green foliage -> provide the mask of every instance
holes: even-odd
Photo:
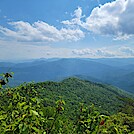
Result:
[[[103,126],[101,126],[101,129],[100,129],[102,133],[107,134],[115,133],[118,134],[129,134],[127,133],[132,134],[134,133],[134,117],[132,116],[128,116],[127,114],[121,113],[119,113],[111,116],[110,116]]]
[[[90,105],[92,106],[88,108],[83,106],[82,104],[80,108],[80,113],[77,120],[77,125],[76,125],[77,127],[76,132],[79,133],[87,134],[88,133],[95,133],[93,134],[97,133],[95,134],[99,133],[100,125],[103,125],[104,122],[108,117],[104,115],[101,115],[96,109],[95,111],[94,105]]]
[[[130,96],[126,96],[128,95],[122,92],[122,91],[111,86],[95,83],[83,80],[80,80],[76,78],[69,78],[59,82],[45,82],[34,84],[34,88],[37,88],[41,95],[44,101],[45,106],[49,104],[49,105],[53,105],[54,103],[58,98],[58,96],[62,96],[66,103],[65,107],[67,116],[71,116],[71,118],[74,118],[76,109],[78,109],[79,102],[81,102],[85,104],[87,106],[93,104],[98,108],[101,113],[110,115],[116,113],[117,113],[118,110],[123,107],[125,103],[121,98],[126,98]]]
[[[38,84],[33,83],[23,84],[17,87],[13,88],[7,86],[3,87],[9,82],[9,78],[11,78],[13,74],[7,73],[1,75],[0,88],[0,133],[3,134],[125,134],[134,133],[134,118],[132,113],[127,114],[123,113],[117,113],[113,115],[108,115],[103,114],[102,110],[98,108],[96,109],[94,105],[90,105],[92,101],[90,102],[90,98],[91,96],[87,96],[90,92],[93,96],[93,91],[98,96],[102,97],[100,93],[106,91],[107,95],[109,95],[108,92],[111,88],[103,85],[99,85],[99,87],[94,83],[89,82],[71,78],[60,83],[51,82],[41,83],[36,83]],[[128,101],[124,101],[120,99],[119,100],[122,104],[122,105],[127,103],[131,107],[133,103],[132,99]],[[102,101],[104,101],[106,107],[105,99],[99,101],[99,97],[96,101],[95,102],[96,104],[98,100],[99,105],[102,105]],[[83,101],[89,101],[85,103],[80,105],[80,110],[79,107],[79,102]],[[115,91],[114,89],[110,94],[114,98]],[[114,104],[114,107],[119,105],[113,103],[111,98],[111,104]],[[118,100],[116,96],[113,101]],[[124,96],[120,93],[120,97]],[[81,91],[85,89],[85,92]],[[106,110],[112,110],[110,108]]]
[[[51,133],[49,132],[53,133],[54,128],[55,129],[55,125],[63,124],[59,116],[62,112],[64,109],[62,105],[64,104],[64,101],[61,100],[58,102],[56,107],[44,107],[42,103],[40,97],[39,99],[38,94],[32,87],[28,86],[28,88],[25,86],[19,86],[21,87],[13,88],[7,88],[3,90],[5,91],[1,91],[1,95],[0,104],[1,109],[0,114],[0,120],[1,124],[0,129],[0,133],[17,133],[15,134],[23,133],[27,133],[25,134],[32,133],[44,133],[42,132]],[[57,133],[61,130],[57,128],[56,128],[55,132],[56,130]]]
[[[128,115],[123,113],[119,113],[109,116],[104,115],[100,114],[96,109],[95,111],[94,105],[90,105],[92,106],[88,108],[82,105],[80,109],[80,111],[79,115],[77,119],[76,128],[76,133],[79,134],[112,134],[133,134],[134,132],[134,117],[132,116],[128,116]]]
[[[12,75],[15,73],[12,72],[10,73],[6,73],[0,74],[1,77],[2,75],[2,78],[0,80],[0,88],[3,88],[1,87],[5,85],[8,84],[9,80],[9,78],[12,78]]]
[[[54,107],[44,107],[41,99],[39,96],[38,92],[32,87],[31,82],[30,84],[24,85],[20,85],[19,87],[13,88],[6,87],[6,88],[1,87],[0,94],[0,133],[3,134],[11,133],[12,134],[17,134],[21,133],[25,134],[38,133],[55,133],[53,132],[59,133],[60,131],[60,127],[59,128],[55,126],[60,126],[62,127],[63,123],[60,119],[60,117],[59,115],[64,111],[63,104],[64,106],[64,101],[61,100],[57,101],[56,106]],[[7,82],[9,81],[7,80],[6,80]]]

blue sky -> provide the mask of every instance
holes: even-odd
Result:
[[[109,0],[59,0],[56,1],[52,0],[11,0],[13,1],[5,0],[1,0],[0,3],[0,60],[21,60],[43,58],[63,57],[66,58],[74,57],[89,58],[95,58],[134,57],[134,0],[117,0],[113,1]]]

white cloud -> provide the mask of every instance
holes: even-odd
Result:
[[[51,58],[56,57],[63,58],[63,57],[67,58],[72,56],[72,54],[71,49],[67,48],[61,48],[55,47],[51,45],[52,46],[42,45],[44,44],[43,42],[39,43],[35,42],[36,45],[35,46],[33,42],[24,42],[8,41],[0,41],[0,61],[5,61],[9,60],[7,61],[18,60],[16,61],[23,60],[33,59],[44,58]]]
[[[114,28],[115,30],[118,26],[117,27],[118,21],[118,16],[116,16],[117,14],[118,11],[119,13],[119,9],[117,10],[111,8],[115,8],[115,6],[116,0],[115,2],[109,3],[106,4],[100,7],[97,7],[93,9],[90,16],[86,18],[86,24],[85,22],[84,27],[88,30],[93,31],[95,33],[101,33],[105,34],[109,33],[109,29],[110,31],[111,34],[115,32]],[[117,6],[118,7],[121,5]]]
[[[13,30],[0,26],[0,33],[1,33],[5,36],[9,38],[18,40],[19,41],[34,41],[41,42],[41,41],[45,42],[49,42],[66,41],[76,41],[84,37],[84,33],[79,28],[75,29],[69,28],[65,28],[57,29],[57,28],[46,23],[42,21],[35,22],[32,24],[31,24],[27,22],[19,21],[17,22],[10,22],[9,24],[14,28]]]
[[[101,49],[99,49],[96,51],[96,55],[102,57],[115,57],[116,56],[114,52],[110,51],[103,49],[105,50]]]
[[[63,57],[67,58],[74,57],[93,58],[105,58],[122,57],[120,58],[126,57],[124,58],[130,57],[134,57],[134,47],[125,46],[119,47],[121,46],[115,46],[104,48],[89,48],[79,49],[65,48],[61,48],[50,45],[44,45],[43,41],[39,43],[35,42],[25,42],[7,41],[0,41],[0,60],[21,60],[30,59],[45,58],[49,58],[56,57],[63,58]]]
[[[77,41],[85,37],[85,33],[82,31],[82,27],[88,31],[92,32],[96,34],[107,35],[113,35],[115,40],[124,40],[129,39],[129,38],[134,36],[134,0],[116,0],[112,2],[109,2],[103,5],[99,5],[99,7],[94,8],[91,13],[90,16],[86,17],[83,15],[81,6],[80,8],[79,6],[74,12],[73,17],[71,20],[67,20],[60,22],[65,26],[60,29],[56,28],[56,27],[42,21],[35,22],[32,24],[25,22],[21,21],[13,22],[8,23],[12,26],[11,29],[4,27],[0,26],[0,31],[4,36],[9,38],[10,39],[15,39],[19,41],[34,41],[41,42],[39,41],[48,42],[69,41]]]
[[[82,15],[82,11],[81,7],[78,7],[74,12],[74,16],[77,18],[81,19]]]
[[[100,5],[92,10],[91,15],[87,17],[86,16],[84,21],[81,20],[82,16],[82,9],[79,7],[74,13],[74,18],[70,20],[62,21],[63,24],[73,26],[71,25],[76,26],[76,25],[82,27],[91,32],[96,33],[94,34],[109,35],[114,36],[114,39],[117,40],[124,40],[128,39],[132,36],[134,35],[134,0],[114,0],[116,1],[105,3],[107,4],[101,5]]]
[[[81,18],[85,16],[82,16],[82,9],[83,8],[79,7],[74,11],[74,14],[72,15],[74,18],[70,20],[66,20],[61,22],[63,24],[72,26],[71,25],[73,26],[76,25],[81,25]]]
[[[107,57],[115,57],[116,56],[115,53],[108,50],[104,48],[94,49],[87,48],[85,49],[76,49],[71,52],[75,55],[86,57],[94,58]]]
[[[86,18],[86,23],[83,24],[83,27],[87,28],[86,29],[95,33],[106,35],[113,35],[118,38],[115,39],[127,39],[132,35],[134,35],[134,30],[132,30],[134,27],[134,13],[133,15],[134,9],[134,0],[117,0],[110,3],[110,2],[103,5],[99,7],[94,8],[92,11],[90,16]]]
[[[114,40],[126,40],[133,36],[134,35],[125,34],[127,33],[122,34],[121,32],[118,32],[117,36],[114,37]]]
[[[93,50],[88,48],[84,49],[79,49],[81,50],[77,49],[74,49],[72,52],[73,54],[81,56],[84,55],[94,55],[93,52]]]
[[[116,0],[112,2],[109,2],[103,5],[99,5],[99,7],[94,8],[91,13],[90,16],[86,17],[83,15],[81,6],[80,8],[79,6],[74,12],[73,17],[71,20],[67,20],[60,22],[65,26],[59,29],[54,26],[50,25],[47,23],[42,21],[38,21],[31,24],[27,22],[19,21],[15,22],[11,22],[8,24],[12,27],[9,28],[0,26],[0,34],[7,39],[8,37],[8,39],[27,42],[27,41],[32,42],[49,42],[70,41],[77,41],[85,37],[85,30],[83,32],[83,28],[85,29],[96,34],[107,35],[113,35],[115,40],[124,40],[129,39],[129,38],[134,36],[134,0]]]
[[[129,56],[134,56],[134,49],[129,47],[123,46],[125,47],[122,47],[119,49],[121,53],[126,55]]]
[[[72,50],[73,55],[81,57],[85,58],[84,57],[88,58],[86,57],[91,58],[112,58],[110,57],[114,58],[112,57],[124,58],[122,57],[126,58],[130,57],[134,57],[134,48],[132,48],[125,46],[121,46],[123,47],[117,47],[113,48],[115,47],[110,48],[112,47],[107,48],[109,47],[105,48],[100,48],[92,49],[88,48],[82,49],[76,49]]]

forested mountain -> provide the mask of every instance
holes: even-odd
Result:
[[[36,82],[48,80],[52,80],[56,81],[61,80],[67,77],[74,76],[80,76],[88,80],[100,82],[113,85],[123,89],[132,93],[134,93],[133,86],[134,75],[132,75],[134,72],[133,65],[134,67],[134,59],[85,59],[72,58],[68,59],[42,59],[29,62],[19,63],[0,63],[1,67],[0,73],[5,72],[12,71],[15,73],[14,78],[11,83],[12,85],[16,85],[25,82],[34,81]]]
[[[124,105],[124,101],[122,101],[123,99],[128,98],[133,98],[134,96],[131,95],[125,92],[124,91],[109,85],[99,84],[101,83],[96,83],[84,80],[80,80],[80,79],[73,77],[75,78],[67,78],[60,82],[50,82],[50,81],[34,84],[32,85],[40,91],[42,96],[45,98],[49,98],[50,101],[53,97],[53,99],[55,102],[57,98],[58,100],[58,96],[61,96],[63,100],[65,100],[67,103],[69,110],[78,108],[78,106],[80,102],[86,104],[84,105],[89,105],[93,104],[103,113],[107,114],[111,114],[115,113]]]
[[[96,133],[94,134],[110,133],[108,134],[116,133],[114,134],[122,133],[126,133],[130,134],[134,132],[134,126],[133,128],[134,120],[134,105],[134,96],[127,93],[120,89],[111,86],[79,79],[74,77],[68,78],[58,82],[49,81],[36,83],[25,83],[19,86],[13,88],[7,87],[9,86],[4,87],[2,86],[7,84],[9,79],[12,75],[8,73],[4,74],[2,79],[1,77],[0,86],[0,109],[1,107],[0,116],[0,133],[7,134],[29,134],[33,133],[38,134],[59,134],[57,133],[66,134],[72,133],[75,134],[88,134]]]

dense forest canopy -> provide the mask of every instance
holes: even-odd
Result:
[[[116,88],[111,86],[78,79],[79,78],[69,78],[64,80],[60,82],[51,82],[51,81],[36,83],[25,83],[21,85],[14,88],[7,86],[9,80],[12,76],[12,74],[7,73],[2,75],[0,82],[0,130],[0,134],[32,134],[30,133],[39,134],[59,134],[57,133],[66,134],[72,133],[75,134],[94,134],[110,134],[114,133],[116,134],[121,133],[128,134],[134,133],[134,101],[133,97],[122,90]]]

